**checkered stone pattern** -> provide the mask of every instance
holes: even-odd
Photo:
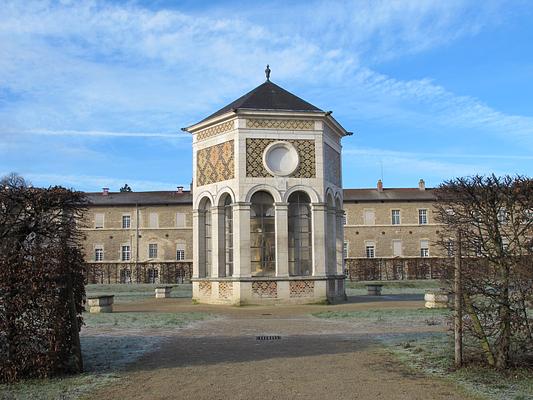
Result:
[[[266,147],[277,140],[271,139],[246,139],[246,173],[247,177],[273,177],[266,169],[263,163],[263,154]],[[290,143],[295,147],[298,153],[300,161],[299,166],[291,176],[297,178],[312,178],[316,177],[315,140],[299,140],[295,139],[286,141]]]
[[[312,120],[292,119],[288,120],[280,119],[246,119],[246,127],[254,129],[266,129],[289,130],[314,130],[314,121]]]
[[[314,281],[305,281],[291,281],[289,285],[289,294],[291,298],[310,297],[314,296]]]
[[[252,297],[271,298],[277,298],[277,282],[268,282],[262,281],[264,282],[252,282]]]
[[[229,122],[222,123],[200,131],[197,134],[197,141],[199,141],[204,140],[222,133],[228,132],[234,128],[234,121],[227,121]]]
[[[233,294],[233,283],[231,282],[220,282],[219,285],[219,298],[222,299],[231,299]]]
[[[197,153],[197,159],[196,178],[197,186],[201,186],[234,178],[234,141],[231,140],[226,142],[199,150]]]
[[[210,297],[212,292],[212,286],[211,282],[202,281],[200,282],[199,283],[199,291],[202,296],[206,297]]]
[[[340,187],[341,185],[341,165],[340,154],[334,149],[330,146],[324,143],[324,150],[325,154],[324,161],[324,175],[326,180]]]

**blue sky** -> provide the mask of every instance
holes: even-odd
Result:
[[[174,2],[64,1],[59,2],[3,1],[0,10],[0,175],[16,171],[38,186],[58,184],[92,192],[107,186],[115,191],[126,182],[136,190],[170,190],[179,185],[188,186],[191,180],[191,138],[179,129],[198,121],[264,81],[265,64],[270,63],[273,81],[324,110],[333,110],[335,118],[356,135],[343,140],[344,187],[373,187],[383,173],[385,187],[412,187],[423,177],[429,187],[456,176],[493,173],[533,175],[533,6],[527,1],[349,1]]]

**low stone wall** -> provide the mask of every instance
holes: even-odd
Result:
[[[90,313],[109,313],[113,312],[114,295],[106,295],[102,296],[95,296],[87,298],[87,304]]]
[[[445,292],[427,292],[424,297],[425,303],[425,308],[448,308],[452,299],[451,295]]]

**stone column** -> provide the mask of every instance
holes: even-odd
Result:
[[[288,203],[276,202],[275,205],[275,235],[276,257],[276,276],[283,277],[289,277],[288,254]]]
[[[224,207],[217,207],[213,206],[211,209],[212,239],[212,261],[211,278],[217,278],[225,275],[225,271],[223,237],[224,239]],[[221,270],[222,267],[224,270]]]
[[[251,277],[250,252],[250,203],[246,202],[238,202],[233,204],[233,226],[234,230],[233,237],[234,261],[234,277]]]
[[[327,252],[326,254],[327,236],[326,232],[327,222],[327,205],[324,203],[311,203],[312,215],[312,228],[313,232],[312,236],[313,240],[313,276],[324,276],[326,273]]]

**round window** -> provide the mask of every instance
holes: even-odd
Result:
[[[299,164],[299,159],[298,154],[293,145],[287,142],[280,141],[272,143],[266,147],[263,156],[263,162],[265,167],[272,175],[279,176],[287,176],[293,173],[297,168]]]

